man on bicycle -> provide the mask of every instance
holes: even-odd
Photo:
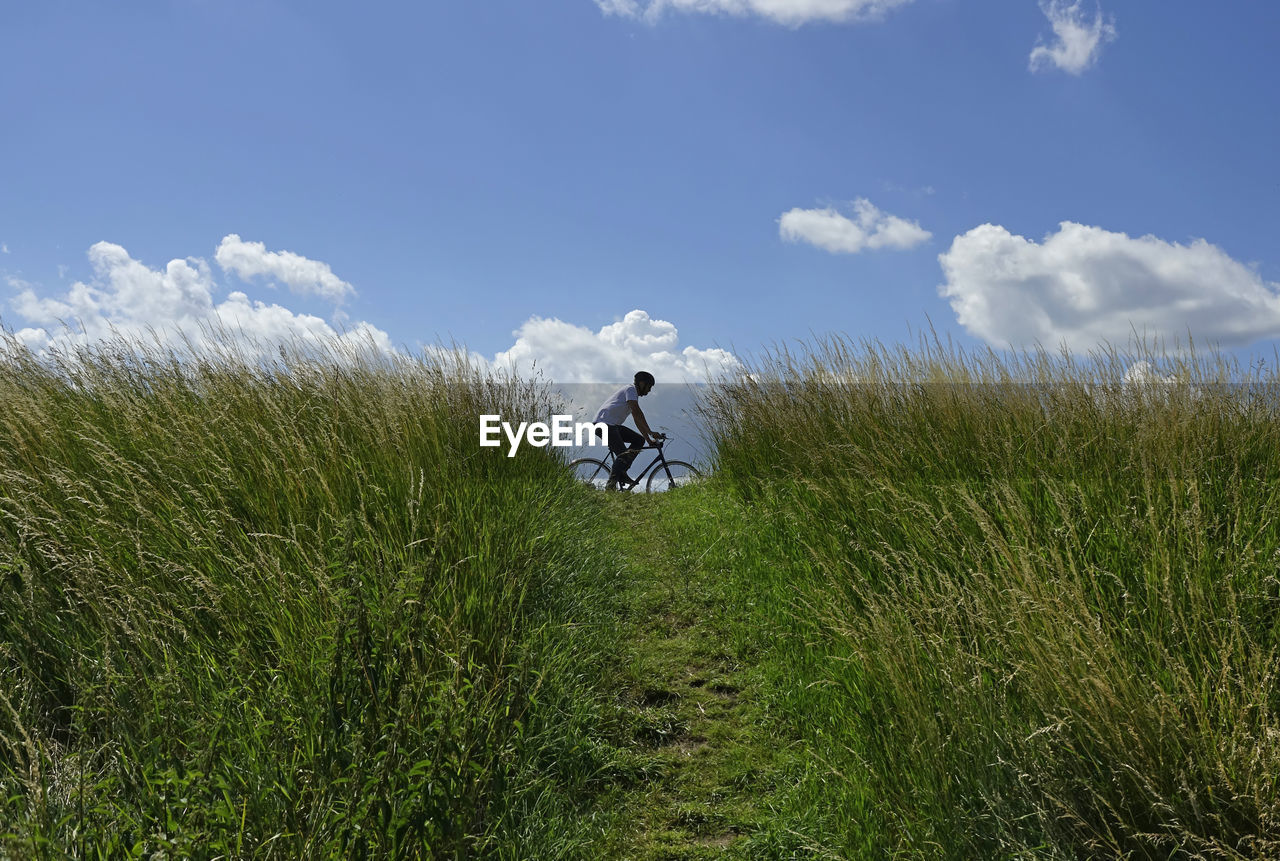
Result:
[[[626,472],[645,443],[655,443],[664,437],[651,430],[638,403],[638,398],[647,395],[655,383],[655,378],[648,371],[638,371],[634,376],[634,384],[622,387],[611,395],[598,409],[594,422],[608,424],[608,446],[615,456],[614,465],[605,489],[616,490],[620,483],[625,487],[634,483]],[[628,416],[632,417],[639,433],[622,425]]]

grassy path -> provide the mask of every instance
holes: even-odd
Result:
[[[620,551],[619,616],[626,652],[619,695],[638,779],[609,793],[603,806],[611,810],[611,824],[601,842],[601,857],[625,859],[694,859],[764,857],[762,837],[770,830],[770,797],[785,781],[799,755],[776,730],[763,691],[764,673],[759,662],[761,637],[747,624],[727,583],[738,555],[737,531],[742,528],[712,494],[693,490],[658,496],[609,495],[603,503],[604,528],[615,537]]]

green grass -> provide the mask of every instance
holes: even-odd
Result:
[[[603,495],[601,516],[619,559],[617,613],[623,646],[615,686],[624,734],[620,741],[630,753],[631,770],[598,805],[610,815],[593,857],[651,861],[720,858],[776,858],[779,845],[794,842],[790,836],[775,833],[770,803],[781,790],[796,783],[804,764],[800,741],[771,711],[772,665],[768,660],[769,632],[757,626],[737,582],[751,579],[742,561],[752,558],[752,525],[745,507],[725,503],[722,490],[702,484],[651,497],[624,494]]]
[[[934,343],[892,349],[838,339],[763,358],[743,378],[712,387],[703,407],[717,466],[713,480],[660,496],[609,495],[576,485],[549,452],[479,448],[477,416],[542,419],[551,408],[544,388],[427,358],[390,359],[356,345],[297,347],[266,363],[221,354],[195,360],[140,345],[113,344],[40,362],[7,341],[0,367],[0,857],[755,859],[828,858],[1269,858],[1280,854],[1280,492],[1280,379],[1213,356],[1006,356],[962,352]],[[1135,358],[1156,369],[1143,385],[1124,378]]]
[[[594,681],[615,645],[611,629],[599,622],[608,560],[592,554],[584,494],[551,457],[508,458],[476,446],[476,415],[540,416],[546,401],[539,387],[421,360],[388,360],[368,350],[292,351],[265,365],[224,356],[195,361],[143,345],[113,344],[41,363],[11,346],[0,372],[0,740],[0,857],[523,857],[567,855],[586,838],[567,827],[612,754],[603,740],[608,714]]]
[[[1280,584],[1278,380],[1234,367],[1220,358],[1145,356],[1169,382],[1125,383],[1130,357],[1103,354],[1083,363],[1036,354],[1013,358],[959,353],[931,343],[913,352],[837,341],[817,345],[801,358],[781,353],[763,361],[741,382],[716,389],[708,403],[722,478],[754,509],[777,574],[758,583],[760,602],[778,607],[778,660],[790,660],[796,673],[786,709],[822,768],[825,815],[795,826],[815,843],[846,857],[1272,857],[1280,850],[1280,736],[1277,732]]]

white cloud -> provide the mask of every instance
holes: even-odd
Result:
[[[849,217],[830,207],[822,209],[805,209],[793,208],[779,218],[779,234],[784,240],[792,242],[804,241],[833,253],[857,253],[865,249],[874,250],[884,248],[907,249],[931,239],[931,233],[920,227],[918,223],[883,213],[866,199],[859,198],[853,202],[853,218]]]
[[[680,347],[677,328],[670,322],[653,319],[644,310],[632,310],[621,320],[595,331],[556,319],[532,317],[515,332],[516,341],[509,349],[494,356],[492,366],[499,368],[512,368],[526,377],[538,370],[548,379],[558,384],[629,381],[637,370],[649,370],[661,383],[698,382],[734,370],[740,363],[731,353],[717,348],[701,349],[690,346]]]
[[[0,243],[0,253],[9,254],[10,250],[6,243]]]
[[[1049,20],[1054,32],[1054,41],[1050,44],[1038,43],[1030,55],[1030,69],[1036,71],[1050,66],[1077,76],[1096,63],[1103,43],[1113,41],[1117,35],[1113,19],[1105,20],[1099,7],[1092,22],[1087,21],[1078,0],[1069,4],[1063,0],[1045,0],[1041,5],[1041,9]]]
[[[279,305],[253,301],[243,292],[232,292],[221,302],[215,301],[216,284],[210,266],[202,259],[171,260],[163,269],[152,269],[133,259],[122,246],[100,241],[87,252],[95,275],[88,283],[76,282],[61,296],[40,296],[32,284],[10,280],[19,291],[10,306],[29,326],[15,333],[20,341],[36,352],[68,348],[117,337],[176,347],[189,343],[196,347],[235,347],[246,355],[260,355],[286,343],[321,345],[347,342],[371,345],[387,353],[393,352],[387,334],[363,322],[348,327],[341,335],[320,317],[295,313]]]
[[[826,21],[839,23],[873,20],[898,7],[909,4],[914,0],[596,0],[597,5],[604,13],[655,22],[667,11],[742,16],[758,16],[787,26],[796,26],[815,21]]]
[[[623,17],[640,17],[644,9],[637,0],[596,0],[598,7],[607,15],[615,15]]]
[[[217,248],[215,258],[219,266],[245,280],[261,276],[275,279],[287,285],[293,292],[301,294],[315,294],[335,302],[356,294],[354,288],[334,274],[328,264],[310,259],[288,251],[268,252],[262,242],[245,242],[237,234],[228,234]]]
[[[1010,233],[1003,227],[987,223],[955,238],[949,250],[938,257],[947,283],[938,287],[967,331],[995,346],[1029,347],[1038,344],[1053,350],[1063,344],[1076,352],[1088,352],[1103,343],[1126,346],[1134,336],[1173,342],[1187,337],[1228,347],[1243,345],[1259,339],[1280,336],[1280,284],[1264,282],[1257,272],[1201,238],[1184,245],[1149,236],[1138,238],[1065,221],[1040,243]]]
[[[1149,360],[1139,360],[1130,365],[1126,370],[1122,380],[1122,385],[1127,388],[1150,389],[1159,386],[1167,387],[1178,384],[1177,378],[1173,376],[1160,374],[1155,366]]]

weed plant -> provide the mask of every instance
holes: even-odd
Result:
[[[1217,355],[1149,350],[1087,357],[964,352],[934,341],[898,348],[837,338],[758,359],[739,380],[712,389],[704,406],[722,480],[755,508],[774,563],[755,585],[758,624],[775,628],[784,704],[822,764],[779,810],[808,844],[842,857],[1003,858],[1273,858],[1280,855],[1280,493],[1280,378]]]
[[[606,562],[593,555],[579,489],[553,457],[536,451],[515,459],[477,445],[477,415],[496,412],[514,420],[543,418],[548,395],[536,384],[489,377],[452,361],[387,356],[359,342],[293,345],[268,360],[244,357],[228,338],[222,347],[175,350],[121,340],[36,358],[9,337],[0,364],[0,857],[157,858],[564,857],[585,839],[571,817],[607,760],[593,673],[613,647],[597,615]]]

